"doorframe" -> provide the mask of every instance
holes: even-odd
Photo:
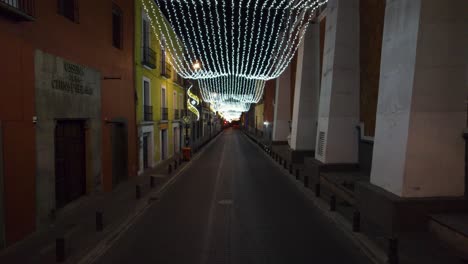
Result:
[[[152,168],[154,167],[154,127],[151,123],[151,125],[144,125],[140,127],[139,142],[140,140],[139,155],[139,168],[138,175],[142,174],[144,172],[143,153],[143,136],[145,133],[149,133],[150,135],[148,144],[149,148],[148,152],[149,156],[149,167]]]
[[[174,122],[172,126],[172,131],[173,155],[178,154],[181,152],[181,144],[180,140],[181,128],[180,124],[178,122]],[[174,132],[177,127],[177,129],[178,133],[177,138]],[[179,148],[176,148],[176,144],[177,146]],[[176,143],[177,141],[177,145]]]
[[[2,121],[0,121],[0,249],[5,247],[6,243],[5,238],[5,231],[4,210],[5,208],[4,203],[4,174],[3,153],[3,136],[2,131],[3,133]]]
[[[160,129],[160,145],[159,149],[160,151],[160,160],[161,162],[167,159],[168,157],[169,152],[168,149],[168,137],[169,139],[168,133],[168,129],[166,128],[164,129]],[[165,132],[166,134],[165,142],[164,154],[163,151],[163,131],[167,131]],[[163,155],[164,157],[166,159],[163,159]]]
[[[142,92],[141,109],[140,109],[142,112],[142,120],[145,121],[144,118],[144,111],[146,98],[145,95],[145,82],[148,82],[149,86],[149,93],[148,95],[149,105],[152,106],[152,96],[151,81],[148,77],[144,76],[142,78],[142,88],[141,86]],[[153,119],[154,121],[154,117],[153,115]]]

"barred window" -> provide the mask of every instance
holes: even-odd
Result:
[[[78,0],[58,0],[58,13],[76,23],[80,22],[79,21],[79,15]]]

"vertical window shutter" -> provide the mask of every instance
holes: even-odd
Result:
[[[147,20],[146,22],[147,24],[146,31],[147,39],[147,43],[149,47],[151,43],[151,28],[149,22],[149,20]]]
[[[148,25],[146,20],[144,18],[143,20],[143,47],[145,47],[146,49],[148,42],[148,36],[147,31]]]
[[[149,89],[149,83],[146,81],[144,81],[144,105],[148,106],[149,105],[150,97],[149,99],[150,94]]]

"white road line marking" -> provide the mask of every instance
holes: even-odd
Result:
[[[221,177],[221,172],[224,162],[226,146],[226,143],[224,142],[220,160],[216,176],[215,187],[213,191],[213,194],[209,211],[209,215],[207,227],[207,231],[205,235],[202,254],[201,263],[204,264],[208,262],[211,249],[212,240],[213,226],[215,216],[217,200],[217,194],[222,182],[220,181]]]
[[[83,264],[92,264],[99,260],[103,256],[122,236],[128,229],[134,225],[137,220],[141,217],[152,204],[153,203],[144,200],[137,205],[137,208],[132,215],[131,215],[116,229],[112,231],[102,240],[96,245],[92,251],[88,252],[85,256],[74,263]],[[197,155],[186,165],[181,169],[167,182],[160,188],[152,193],[148,194],[149,200],[152,197],[161,197],[168,188],[173,185],[180,176],[184,172],[193,165],[193,163],[201,157],[208,148],[211,145],[218,140],[223,133],[219,133],[210,143],[206,145],[204,149]],[[67,263],[74,260],[70,259]]]

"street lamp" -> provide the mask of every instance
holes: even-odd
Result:
[[[187,113],[182,119],[183,122],[185,126],[185,146],[188,147],[189,147],[190,139],[189,134],[189,130],[191,122],[191,119],[189,115]]]
[[[201,69],[201,63],[198,61],[197,61],[192,64],[194,65],[192,65],[194,70],[198,70]]]

